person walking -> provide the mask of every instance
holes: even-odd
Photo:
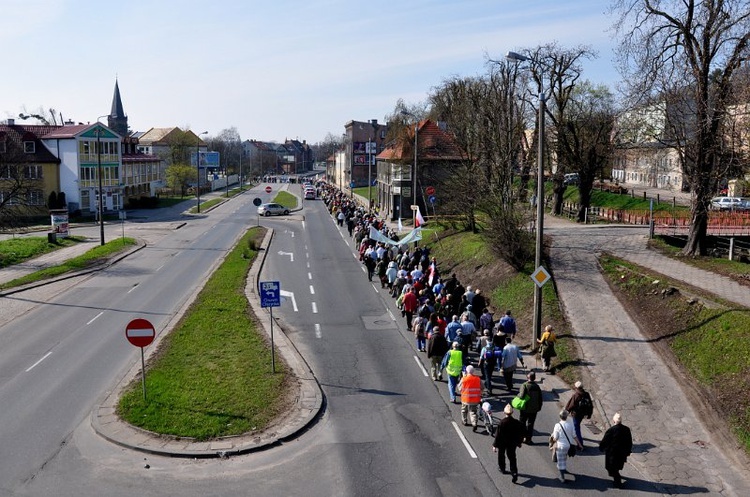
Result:
[[[552,325],[547,325],[541,338],[536,341],[540,346],[540,354],[542,358],[543,366],[545,372],[551,372],[551,361],[553,357],[556,357],[555,345],[557,338],[554,332]]]
[[[449,397],[452,403],[456,404],[456,390],[463,367],[463,355],[458,343],[458,342],[453,341],[451,348],[444,357],[441,363],[441,370],[446,369],[448,383]]]
[[[368,281],[372,281],[372,278],[374,274],[377,262],[376,260],[368,255],[365,255],[363,263],[367,269],[367,273]]]
[[[456,341],[459,335],[463,334],[463,328],[459,321],[459,315],[453,315],[452,320],[447,326],[446,333],[447,331],[447,340],[451,343]]]
[[[481,401],[481,381],[479,377],[474,375],[474,367],[469,364],[466,369],[465,373],[459,384],[458,389],[461,395],[461,416],[464,426],[472,425],[472,431],[476,432],[478,420],[477,417],[477,409]]]
[[[517,397],[521,399],[528,398],[523,409],[520,409],[520,422],[526,427],[526,437],[524,441],[529,445],[533,443],[532,439],[533,435],[535,422],[538,412],[541,410],[543,401],[541,389],[535,380],[535,372],[531,371],[527,375],[527,380],[522,386],[518,393]]]
[[[498,453],[498,469],[504,474],[506,474],[506,466],[505,462],[506,454],[509,464],[513,483],[517,483],[518,473],[516,449],[522,447],[522,442],[525,436],[525,429],[523,425],[520,421],[513,418],[513,409],[510,404],[506,404],[504,409],[505,417],[498,424],[493,445],[493,451]]]
[[[507,310],[504,316],[499,321],[503,328],[504,333],[511,336],[511,337],[515,337],[516,331],[516,323],[514,319],[511,314],[511,310]]]
[[[412,328],[416,341],[417,350],[423,353],[426,349],[426,341],[427,325],[428,321],[426,317],[419,316],[414,317]]]
[[[564,408],[569,412],[573,419],[576,435],[579,445],[583,450],[584,444],[581,432],[581,423],[584,418],[591,419],[593,412],[593,403],[590,394],[584,390],[583,386],[581,381],[575,381],[573,393]]]
[[[513,389],[513,376],[517,367],[517,363],[520,361],[521,365],[525,368],[525,364],[520,349],[516,345],[512,343],[512,337],[507,334],[505,339],[506,343],[502,351],[501,360],[501,366],[507,390],[512,393]]]
[[[489,338],[480,352],[480,364],[483,376],[484,388],[488,395],[492,395],[492,376],[499,357],[503,350],[496,346],[492,337]]]
[[[605,453],[605,467],[609,475],[613,477],[613,484],[615,488],[622,488],[622,480],[620,472],[623,468],[627,458],[632,453],[632,436],[630,428],[621,423],[621,417],[620,413],[615,413],[612,420],[614,424],[605,432],[604,436],[599,445],[599,450]]]
[[[418,308],[419,302],[417,295],[417,290],[413,288],[405,293],[402,300],[403,310],[406,321],[406,326],[408,331],[411,331],[411,327],[413,322],[413,315],[417,312]]]
[[[442,372],[441,363],[443,358],[449,349],[448,343],[444,335],[440,330],[438,326],[433,325],[427,344],[427,356],[430,360],[431,368],[430,366],[432,380],[435,381],[442,380]]]
[[[559,472],[559,481],[565,482],[565,475],[567,472],[567,462],[568,456],[574,456],[577,445],[575,440],[574,427],[567,410],[562,410],[559,414],[560,421],[556,424],[550,437],[550,448],[553,452],[553,461],[555,461]]]

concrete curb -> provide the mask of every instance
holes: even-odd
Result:
[[[90,416],[91,424],[96,433],[112,443],[142,452],[170,457],[203,458],[226,457],[264,450],[294,438],[310,426],[322,411],[324,399],[323,393],[309,366],[277,323],[275,327],[283,332],[274,335],[276,351],[287,366],[298,387],[295,404],[287,410],[287,416],[278,420],[262,432],[222,438],[203,442],[190,439],[162,435],[140,429],[122,421],[116,413],[117,407],[123,388],[140,374],[140,364],[135,364],[106,397],[102,403],[94,408]],[[261,319],[268,313],[261,307],[257,292],[258,280],[274,232],[269,229],[259,249],[261,253],[249,271],[246,288],[246,294],[253,311],[258,317],[266,333],[270,338],[270,321]],[[189,299],[158,336],[158,340],[167,335],[164,331],[171,329],[194,299]],[[154,353],[159,347],[150,347],[150,353]]]

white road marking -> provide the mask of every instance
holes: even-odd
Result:
[[[86,323],[86,325],[88,325],[92,323],[99,317],[102,315],[103,315],[103,311],[99,313],[96,316]]]
[[[308,262],[307,261],[306,265],[309,270],[310,267],[310,263]]]
[[[307,252],[308,249],[308,246],[306,245],[305,244],[304,248]]]
[[[375,292],[379,294],[380,293],[375,284],[374,283],[372,284],[374,291],[375,289]]]
[[[51,355],[51,350],[31,366],[27,369],[26,368],[25,372],[29,372],[30,371],[38,365],[44,360]]]
[[[311,280],[312,280],[312,275],[309,271],[308,273],[308,279]]]
[[[414,355],[416,356],[413,356],[416,362],[423,373],[423,374],[425,377],[429,376],[427,371],[422,364],[418,356]]]
[[[315,291],[313,285],[311,285],[309,286],[310,292],[313,296],[315,293]]]
[[[162,265],[157,268],[156,268],[155,272],[157,272],[164,267],[165,264]]]
[[[140,284],[136,284],[127,292],[128,294],[135,290],[138,286]]]
[[[318,305],[314,302],[312,302],[312,312],[314,313],[318,313],[317,306]]]
[[[294,312],[298,312],[298,308],[297,306],[295,297],[293,292],[282,290],[280,290],[280,294],[283,298],[287,298],[291,300],[292,302]]]
[[[463,434],[460,429],[458,425],[455,421],[451,421],[452,424],[455,430],[468,452],[471,458],[477,459],[477,454],[473,450],[468,441]]]
[[[361,269],[364,270],[362,271],[366,273],[367,271],[365,267],[363,266],[361,266]]]
[[[318,339],[322,338],[322,334],[320,324],[317,323],[313,326],[315,326],[315,335]]]
[[[305,227],[305,221],[302,221],[302,226],[303,230],[307,229]]]
[[[290,262],[294,262],[294,256],[292,252],[288,252],[278,251],[278,255],[286,255],[290,256]]]
[[[387,309],[387,311],[391,318],[395,323],[396,319],[390,309]]]

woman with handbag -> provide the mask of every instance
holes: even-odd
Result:
[[[550,449],[552,453],[553,462],[556,462],[560,474],[559,479],[562,483],[566,482],[565,475],[567,472],[567,463],[568,457],[574,457],[579,446],[575,434],[575,428],[567,410],[563,410],[559,413],[560,421],[555,426],[550,437]]]

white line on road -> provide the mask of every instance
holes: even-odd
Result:
[[[127,292],[128,294],[135,290],[138,286],[139,285],[138,283],[136,284]]]
[[[380,293],[375,284],[374,283],[372,284],[374,291],[375,289],[375,292],[379,294]]]
[[[423,374],[425,377],[429,376],[427,371],[422,364],[418,356],[414,355],[416,356],[413,356],[416,362],[423,373]]]
[[[303,219],[302,223],[302,227],[304,231],[306,229],[305,226],[305,222]]]
[[[387,311],[391,318],[395,323],[396,319],[390,309],[387,309]]]
[[[312,275],[309,271],[308,273],[308,279],[311,280],[312,280]]]
[[[308,270],[310,268],[310,264],[308,261],[307,264],[306,263]]]
[[[314,302],[312,302],[312,311],[313,313],[317,313],[318,312],[317,308],[317,304]]]
[[[322,334],[320,324],[317,323],[313,326],[315,326],[315,335],[318,339],[322,338]]]
[[[294,262],[294,256],[292,252],[290,252],[278,251],[278,254],[284,256],[282,255],[286,255],[290,256],[290,262]]]
[[[164,267],[165,264],[162,265],[156,268],[155,272],[157,272]]]
[[[51,350],[31,366],[27,369],[26,368],[25,372],[29,372],[30,371],[38,365],[44,360],[51,355]]]
[[[103,311],[99,313],[96,316],[86,323],[88,325],[92,323],[99,317],[102,315],[103,315]]]
[[[280,294],[282,297],[290,299],[292,301],[294,312],[298,312],[298,308],[297,306],[295,297],[293,292],[282,290],[280,290]]]
[[[310,292],[313,296],[315,293],[315,291],[313,285],[311,285],[309,286],[310,290]]]
[[[364,270],[362,271],[366,273],[367,271],[365,267],[363,266],[361,266],[361,269]]]
[[[468,452],[471,458],[477,459],[477,454],[473,450],[468,441],[463,434],[460,429],[458,425],[455,421],[451,421],[452,424],[455,430]]]

